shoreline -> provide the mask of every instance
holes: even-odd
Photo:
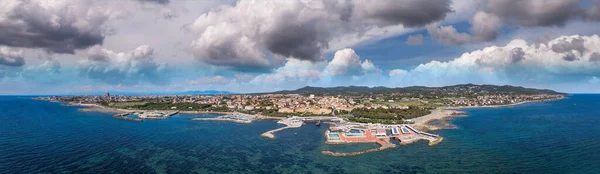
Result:
[[[135,112],[151,112],[149,111],[158,112],[172,112],[177,111],[181,114],[222,114],[220,115],[232,114],[236,112],[229,112],[207,111],[190,111],[168,110],[151,110],[129,109],[125,109],[115,108],[103,106],[97,104],[75,103],[70,102],[63,105],[68,106],[83,106],[84,108],[79,109],[80,111],[85,112],[93,112],[114,113],[119,113],[124,112],[122,113]]]
[[[564,97],[560,99],[532,101],[525,101],[503,105],[466,106],[450,107],[441,107],[431,110],[431,113],[417,118],[411,119],[415,123],[409,124],[417,129],[425,132],[446,129],[457,128],[449,122],[456,117],[466,117],[467,113],[460,110],[472,108],[495,108],[515,106],[528,103],[537,102],[542,102],[565,99]],[[215,118],[194,118],[191,120],[220,121],[225,121],[244,124],[249,124],[257,120],[279,120],[278,123],[286,125],[263,133],[259,136],[269,139],[276,139],[275,132],[291,128],[296,128],[302,126],[293,120],[304,119],[299,117],[286,118],[256,115],[252,115],[234,112],[221,112],[199,111],[180,111],[181,114],[223,114]],[[77,103],[76,102],[62,103],[67,106],[84,106],[78,110],[85,112],[97,112],[120,113],[143,112],[153,111],[158,112],[171,112],[174,110],[142,110],[122,109],[109,107],[96,104]],[[326,150],[321,152],[323,155],[343,157],[346,156],[356,156],[368,153],[376,152],[398,147],[389,141],[384,141],[377,139],[373,142],[379,144],[380,147],[357,152],[334,152]],[[414,143],[423,140],[428,141],[428,146],[433,146],[442,142],[444,138],[440,136],[428,137],[419,134],[418,138],[411,139],[410,141],[401,140],[400,145],[405,145]],[[326,140],[325,144],[343,144],[366,143],[374,143],[370,141],[364,142],[330,142]],[[320,120],[328,120],[335,119],[338,117],[314,117]],[[435,121],[439,121],[439,123],[431,124]]]
[[[432,131],[444,129],[452,129],[457,127],[449,122],[451,120],[458,117],[465,117],[469,115],[461,109],[486,108],[497,108],[515,106],[530,103],[545,102],[565,99],[565,97],[561,98],[548,100],[528,101],[523,101],[521,102],[502,105],[494,105],[472,106],[459,106],[445,107],[441,107],[431,110],[430,114],[412,119],[410,120],[414,121],[413,126],[421,130],[426,131]],[[434,121],[440,121],[443,126],[430,124]]]

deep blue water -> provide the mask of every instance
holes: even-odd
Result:
[[[514,107],[466,109],[470,116],[457,118],[452,121],[459,128],[438,131],[445,139],[440,145],[429,147],[424,141],[390,150],[353,157],[331,157],[320,154],[321,150],[344,151],[354,151],[378,147],[371,144],[345,145],[324,145],[323,134],[328,125],[317,127],[309,124],[301,128],[284,130],[275,134],[277,138],[273,140],[261,138],[260,133],[282,126],[272,121],[261,121],[247,125],[225,122],[191,121],[195,117],[210,117],[215,115],[177,115],[167,120],[136,122],[113,119],[111,113],[79,112],[78,107],[62,106],[58,103],[33,100],[26,97],[0,97],[0,173],[59,173],[63,172],[112,173],[600,173],[600,95],[574,95],[564,100],[539,103],[530,103]]]

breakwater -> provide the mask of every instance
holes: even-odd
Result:
[[[133,112],[128,112],[130,113],[125,113],[117,114],[113,115],[113,118],[122,119],[120,120],[125,120],[134,121],[141,122],[144,120],[140,118],[126,117],[129,115],[133,114]]]
[[[330,156],[343,157],[352,156],[356,156],[374,152],[382,151],[388,149],[394,148],[397,147],[395,144],[391,143],[387,143],[378,148],[365,150],[366,151],[355,152],[351,152],[347,153],[343,152],[333,152],[326,150],[321,152],[322,154]]]
[[[261,133],[261,137],[270,138],[268,139],[273,139],[275,138],[274,134],[275,132],[283,130],[289,128],[289,126],[285,126],[287,127],[283,127],[268,131],[262,134]]]

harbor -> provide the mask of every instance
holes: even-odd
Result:
[[[113,115],[113,118],[132,121],[142,122],[145,120],[165,120],[172,116],[179,114],[179,112],[178,111],[170,112],[164,112],[152,111],[150,112],[130,112],[117,114]]]
[[[315,123],[315,126],[320,126],[322,120],[335,120],[339,121],[343,120],[337,117],[325,116],[304,117],[300,117],[294,116],[295,117],[291,117],[279,120],[277,123],[286,125],[287,126],[268,131],[262,134],[261,133],[261,137],[269,138],[270,139],[274,139],[275,137],[274,133],[278,131],[279,131],[290,128],[297,128],[302,126],[306,124],[307,123]]]
[[[206,121],[227,121],[231,122],[247,124],[251,123],[256,120],[261,119],[272,119],[274,118],[259,116],[253,115],[236,112],[224,115],[213,118],[194,118],[191,120]]]
[[[381,124],[361,123],[348,122],[342,118],[330,116],[319,116],[301,117],[295,116],[284,118],[245,114],[236,112],[231,114],[224,115],[213,118],[193,118],[193,120],[216,121],[226,121],[245,124],[249,124],[256,120],[263,119],[276,119],[278,124],[281,124],[285,126],[264,132],[260,136],[265,138],[272,139],[276,138],[275,133],[283,130],[301,127],[307,125],[321,126],[322,122],[331,125],[324,135],[326,144],[332,144],[373,143],[378,144],[380,147],[358,152],[343,152],[322,151],[322,154],[330,156],[355,156],[373,152],[382,151],[388,149],[395,148],[399,145],[406,145],[423,140],[428,141],[430,146],[436,145],[444,139],[438,135],[422,131],[408,124],[390,125]]]
[[[436,145],[444,139],[438,135],[421,131],[407,124],[393,125],[371,124],[349,123],[339,123],[333,125],[325,132],[326,144],[341,144],[364,143],[377,143],[381,147],[358,152],[340,153],[328,151],[322,151],[322,154],[333,156],[353,156],[360,155],[372,152],[375,152],[397,147],[398,146],[391,141],[396,141],[401,145],[407,145],[422,140],[428,141],[430,146]]]

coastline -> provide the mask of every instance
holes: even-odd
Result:
[[[444,129],[457,128],[448,121],[454,118],[467,116],[467,113],[460,110],[470,108],[492,108],[507,107],[519,105],[532,102],[544,102],[553,100],[540,100],[538,101],[526,101],[502,105],[472,106],[448,107],[440,107],[433,110],[427,115],[412,119],[415,122],[410,125],[419,130],[426,132]],[[278,123],[285,124],[286,126],[264,132],[259,136],[269,139],[276,139],[275,132],[291,128],[299,127],[303,125],[296,125],[294,121],[300,117],[285,118],[243,114],[234,112],[219,112],[197,111],[181,111],[182,114],[223,114],[215,118],[195,118],[191,120],[222,121],[226,121],[245,124],[249,124],[256,120],[279,120]],[[352,142],[324,142],[327,144],[341,144],[364,143],[378,143],[380,147],[359,152],[344,153],[327,151],[322,151],[322,155],[335,156],[355,156],[375,152],[398,147],[389,141],[383,141],[377,138],[374,142],[370,141],[360,142],[362,141]],[[120,113],[143,112],[153,111],[164,112],[171,112],[174,110],[137,110],[113,108],[96,104],[90,104],[69,102],[64,105],[71,106],[84,106],[78,110],[85,112],[97,112]],[[416,135],[419,137],[408,140],[402,140],[399,145],[404,145],[411,144],[418,141],[427,140],[429,146],[437,145],[443,141],[443,137],[436,135],[430,137],[428,133],[423,133],[427,135]],[[317,120],[322,120],[335,119],[336,117],[325,117]],[[565,98],[553,99],[556,100]]]
[[[449,121],[457,117],[465,117],[469,115],[461,110],[463,109],[478,108],[495,108],[515,106],[524,104],[529,103],[544,102],[564,99],[565,97],[562,98],[549,100],[527,101],[523,101],[521,102],[502,105],[495,105],[473,106],[465,106],[443,107],[437,108],[431,111],[431,113],[427,115],[412,119],[415,122],[412,125],[417,128],[424,131],[432,131],[444,129],[452,129],[457,127],[449,122]],[[441,126],[432,124],[435,121],[440,121]]]
[[[74,103],[70,102],[64,105],[69,106],[83,106],[84,108],[79,109],[80,111],[85,112],[94,112],[115,113],[119,113],[138,112],[146,112],[150,111],[163,112],[169,112],[178,111],[176,110],[150,110],[128,109],[124,109],[108,107],[96,104]],[[227,112],[207,111],[179,111],[180,114],[219,114],[224,115],[228,114],[232,114],[235,112]]]

